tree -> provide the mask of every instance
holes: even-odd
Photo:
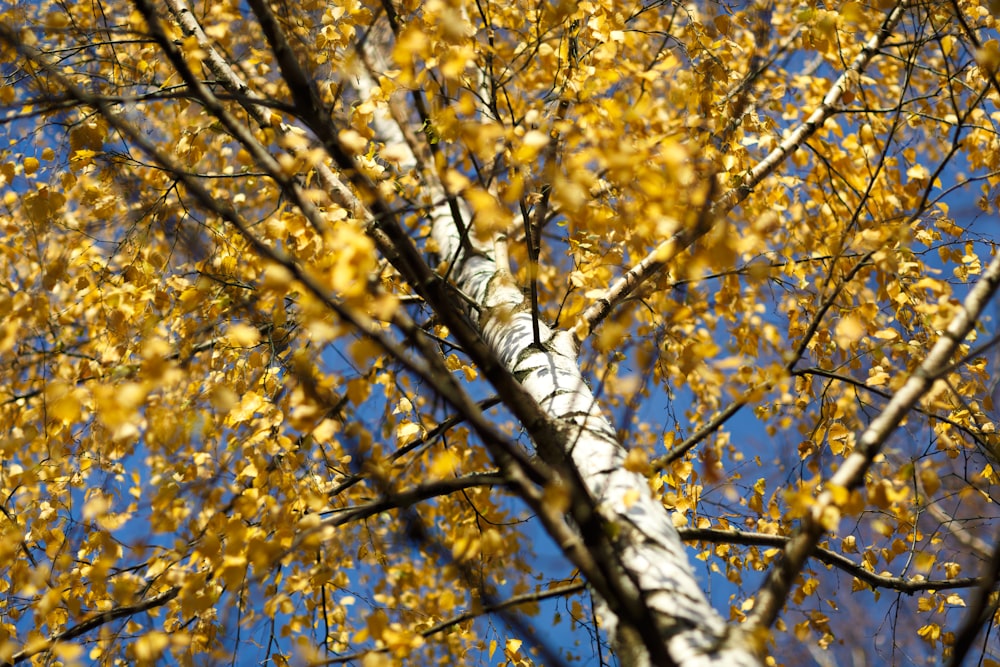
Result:
[[[0,4],[4,104],[2,302],[2,550],[0,660],[14,663],[193,664],[484,663],[713,665],[797,664],[810,655],[842,660],[863,650],[875,662],[1000,660],[987,641],[998,618],[997,461],[990,300],[1000,282],[997,231],[1000,85],[993,2],[766,3],[402,1],[265,3],[100,0],[72,5],[46,1]],[[541,633],[564,609],[589,647],[555,647]],[[871,636],[858,628],[858,609],[891,626],[893,633]],[[562,556],[552,567],[534,551],[543,532]]]

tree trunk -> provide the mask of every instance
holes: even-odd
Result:
[[[498,266],[492,251],[481,246],[474,255],[461,248],[461,238],[452,217],[443,209],[434,216],[433,236],[443,257],[456,258],[451,274],[456,286],[480,305],[479,327],[485,340],[529,393],[560,425],[561,442],[557,443],[585,485],[602,522],[612,533],[622,574],[636,589],[655,620],[656,630],[673,665],[759,665],[747,642],[730,632],[727,625],[708,602],[689,565],[687,553],[663,503],[653,496],[645,477],[624,468],[626,450],[582,376],[572,332],[553,330],[543,322],[538,323],[541,346],[534,345],[533,314],[522,291],[515,285],[506,267]],[[637,629],[619,627],[619,621],[604,603],[601,621],[611,636],[619,659],[626,665],[651,665],[649,653],[641,644]],[[543,458],[549,448],[535,444]],[[547,461],[557,468],[559,461]]]

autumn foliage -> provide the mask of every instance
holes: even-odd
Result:
[[[77,3],[0,1],[0,664],[511,665],[1000,664],[996,640],[1000,575],[997,309],[989,303],[1000,282],[1000,50],[997,2],[984,1],[348,0],[277,2],[110,0]]]

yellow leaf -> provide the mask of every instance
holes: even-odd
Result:
[[[815,499],[811,489],[807,487],[806,488],[788,489],[784,491],[785,500],[788,505],[790,518],[794,518],[806,515],[814,503]]]
[[[397,426],[396,433],[396,437],[398,445],[405,445],[417,439],[422,434],[423,428],[418,424],[408,420],[404,420]]]
[[[284,291],[288,289],[293,280],[292,274],[286,267],[279,264],[267,264],[264,269],[264,273],[262,283],[262,287],[276,291]]]
[[[841,513],[840,509],[832,505],[828,505],[823,508],[820,517],[820,523],[826,531],[835,531],[839,525],[841,517]]]
[[[352,358],[359,367],[370,367],[372,360],[378,357],[382,350],[379,344],[367,336],[353,341],[350,345],[350,353]]]
[[[855,316],[849,315],[841,319],[837,324],[835,328],[835,339],[838,346],[842,349],[847,349],[865,333],[865,328],[861,321]]]
[[[602,325],[598,332],[597,345],[598,349],[603,350],[609,350],[618,346],[627,336],[625,325],[617,321],[608,321]],[[601,294],[603,297],[603,290]]]
[[[460,459],[450,448],[442,452],[435,457],[430,467],[430,473],[432,477],[439,478],[453,475],[455,471],[460,463]]]
[[[402,163],[413,159],[412,153],[406,144],[397,143],[385,146],[379,153],[380,157],[384,160],[398,166]]]
[[[830,494],[833,503],[838,506],[843,506],[848,500],[850,492],[846,487],[832,484],[828,485],[827,490]]]
[[[452,556],[457,560],[467,560],[472,559],[479,555],[481,550],[481,542],[479,536],[462,535],[456,539],[452,547]]]
[[[169,637],[166,633],[159,631],[152,631],[137,639],[133,646],[137,660],[141,662],[152,662],[158,659],[169,644]]]
[[[251,419],[255,413],[262,410],[266,403],[266,401],[259,393],[251,391],[244,394],[238,406],[228,414],[228,421],[232,424],[237,424]]]
[[[484,554],[496,554],[503,546],[503,538],[499,531],[494,528],[490,528],[483,532],[481,540],[481,547]]]
[[[229,343],[236,347],[252,347],[256,345],[260,342],[261,335],[257,328],[244,323],[237,323],[229,327],[226,333],[226,337]]]
[[[111,508],[111,497],[99,491],[91,496],[85,503],[82,512],[84,520],[88,521],[105,514]]]
[[[394,655],[400,656],[404,656],[412,650],[422,645],[425,641],[422,636],[411,631],[404,629],[398,624],[394,623],[387,628],[383,635],[383,640]]]
[[[412,65],[415,56],[427,56],[430,41],[415,21],[405,27],[397,38],[393,56],[397,63],[402,66]]]
[[[886,384],[890,380],[891,376],[883,370],[881,366],[874,366],[870,371],[869,377],[866,383],[869,386],[881,386]]]
[[[474,230],[479,238],[485,241],[491,239],[494,233],[504,231],[510,226],[512,218],[509,210],[502,206],[492,194],[478,187],[468,188],[465,193],[465,197],[476,213]]]
[[[924,639],[932,642],[940,637],[940,626],[934,622],[930,624],[927,624],[918,629],[917,634]]]
[[[521,144],[515,152],[514,157],[517,162],[521,164],[527,164],[533,162],[539,154],[542,148],[549,144],[550,138],[546,133],[538,130],[531,130],[524,135]]]
[[[940,487],[941,483],[936,471],[930,468],[925,468],[919,472],[919,477],[925,491],[929,496],[933,496]]]
[[[204,29],[205,34],[215,40],[222,40],[228,36],[229,32],[229,24],[222,22],[214,23],[205,26]]]
[[[954,52],[955,38],[953,35],[945,35],[940,40],[942,52],[945,56],[952,56]],[[996,0],[988,0],[991,5],[996,4],[1000,7],[1000,3]]]
[[[47,412],[50,418],[67,423],[75,422],[80,418],[83,409],[78,389],[68,383],[56,380],[49,383],[45,390]]]
[[[989,39],[982,47],[975,52],[976,59],[980,66],[987,70],[994,71],[1000,64],[1000,43],[995,39]]]
[[[30,221],[40,224],[45,223],[58,216],[66,202],[64,194],[50,190],[47,185],[39,185],[37,191],[25,194],[22,199],[24,211]]]
[[[915,554],[914,565],[917,570],[924,573],[929,572],[936,562],[937,558],[935,554],[927,551],[922,551]]]
[[[392,658],[385,653],[372,651],[364,655],[361,661],[362,667],[390,667],[394,664]],[[363,639],[359,640],[355,641],[364,641]]]
[[[73,665],[78,663],[84,651],[83,647],[78,644],[65,642],[58,642],[52,647],[51,652],[62,661],[64,665]]]
[[[209,400],[214,408],[220,412],[227,413],[235,407],[239,402],[239,398],[235,392],[227,386],[222,385],[218,385],[209,392]]]
[[[223,562],[221,576],[231,590],[237,590],[241,584],[246,574],[247,566],[247,560],[246,556],[241,554],[233,555],[226,554],[223,558]]]
[[[856,23],[862,21],[865,15],[865,9],[860,2],[855,1],[846,2],[841,8],[840,13],[841,17],[845,22],[852,23]]]
[[[66,11],[53,11],[46,14],[45,19],[45,24],[48,29],[59,30],[68,26],[70,21]]]
[[[649,468],[649,460],[648,456],[644,450],[639,448],[633,448],[628,453],[625,459],[624,464],[625,469],[637,473],[644,474],[648,472]]]
[[[364,154],[368,144],[368,140],[355,130],[351,129],[340,130],[339,137],[340,141],[344,148],[350,152],[360,155]]]
[[[557,513],[564,513],[570,508],[571,500],[569,492],[565,485],[557,482],[552,482],[544,486],[543,493],[543,503]]]
[[[365,378],[353,378],[347,382],[347,387],[346,394],[350,402],[356,406],[359,406],[367,400],[371,392],[372,384]]]
[[[377,609],[370,614],[366,620],[366,626],[372,638],[378,640],[382,638],[383,634],[388,626],[388,619],[385,612],[381,609]]]

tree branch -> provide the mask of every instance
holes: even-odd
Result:
[[[557,597],[567,596],[583,591],[586,586],[582,583],[573,583],[538,592],[514,596],[497,604],[485,606],[476,611],[464,612],[439,622],[420,632],[421,637],[428,638],[447,629],[459,624],[485,615],[502,611],[525,604],[530,604]],[[386,647],[365,651],[361,651],[325,660],[310,662],[310,667],[321,667],[327,665],[340,664],[364,659],[368,655],[386,653],[390,650]]]
[[[41,644],[32,646],[15,653],[8,662],[0,663],[0,667],[11,667],[16,664],[48,651],[57,643],[69,641],[105,624],[159,607],[175,599],[181,590],[181,586],[173,586],[162,593],[132,605],[124,605],[102,612],[63,631],[51,635]]]
[[[757,185],[776,170],[781,163],[803,145],[836,111],[836,106],[847,88],[851,79],[862,73],[887,40],[909,6],[909,0],[899,0],[883,22],[878,32],[863,46],[861,51],[831,87],[819,106],[773,150],[746,175],[741,185],[728,191],[713,202],[707,217],[710,224],[681,230],[660,244],[637,264],[614,282],[602,296],[584,311],[574,331],[578,340],[585,340],[607,316],[613,308],[619,304],[639,286],[657,274],[670,260],[692,244],[710,229],[713,220],[726,214],[747,198]]]
[[[793,375],[800,376],[810,375],[822,377],[842,382],[867,391],[886,400],[892,400],[892,394],[879,388],[867,385],[864,381],[845,375],[815,367],[794,370]],[[917,405],[913,407],[913,411],[922,414],[931,420],[948,424],[965,433],[979,446],[989,451],[989,446],[982,438],[982,433],[977,432],[962,424],[950,418],[937,415]]]
[[[864,477],[870,465],[890,435],[915,405],[929,390],[974,326],[992,296],[1000,286],[1000,255],[997,255],[970,291],[956,314],[924,360],[862,434],[855,449],[844,461],[811,506],[798,532],[785,546],[781,560],[772,570],[758,594],[754,610],[742,630],[751,633],[770,627],[780,613],[795,578],[825,531],[835,526],[840,514],[833,489],[852,490],[864,482]]]
[[[385,491],[381,498],[361,505],[328,511],[322,514],[329,514],[316,528],[342,525],[367,518],[389,510],[408,508],[424,500],[446,495],[462,490],[482,486],[507,486],[508,479],[499,473],[472,473],[466,475],[433,481],[405,491],[397,492]],[[311,531],[305,531],[298,535],[288,552],[294,552]]]
[[[388,461],[393,462],[414,450],[430,442],[454,426],[465,421],[465,415],[456,414],[448,417],[432,428],[424,435],[401,447],[387,457]],[[345,490],[365,479],[367,475],[361,474],[355,474],[342,481],[326,494],[330,497],[337,496]],[[487,410],[500,402],[494,397],[482,400],[478,404],[480,410]]]
[[[882,574],[877,574],[843,555],[824,547],[816,546],[810,556],[826,564],[841,570],[874,588],[885,588],[908,594],[924,591],[947,590],[979,586],[985,580],[981,577],[968,577],[939,580],[931,580],[920,578],[909,579]],[[713,529],[679,528],[680,536],[686,541],[701,541],[713,543],[727,543],[780,548],[787,546],[791,537],[735,530]]]
[[[271,111],[272,102],[260,98],[232,68],[226,59],[221,56],[184,0],[164,0],[172,15],[185,34],[194,36],[199,48],[206,52],[204,62],[219,82],[243,107],[260,126],[270,128],[280,134],[288,134],[293,132],[293,128],[279,120]],[[330,195],[337,204],[357,215],[363,206],[350,189],[339,179],[333,173],[325,163],[321,162],[315,165],[316,172]],[[287,150],[294,157],[301,152],[295,149],[293,144],[289,143]]]
[[[868,262],[875,252],[871,251],[862,256],[826,298],[813,316],[799,344],[785,363],[785,370],[790,374],[794,374],[794,367],[806,352],[809,343],[818,330],[823,318],[846,286]],[[707,423],[665,455],[656,459],[652,463],[651,470],[656,471],[662,470],[681,457],[720,427],[746,405],[747,400],[739,399],[731,403]]]
[[[984,565],[982,569],[981,584],[970,602],[965,619],[956,635],[953,647],[953,652],[947,667],[958,667],[962,665],[982,627],[993,622],[993,618],[1000,606],[1000,594],[997,590],[997,586],[1000,581],[1000,538],[993,548],[991,558]]]
[[[434,373],[426,361],[414,359],[367,314],[347,306],[330,295],[324,286],[283,250],[268,246],[251,232],[246,222],[229,203],[215,198],[194,178],[185,174],[174,158],[156,147],[150,139],[120,116],[100,98],[79,89],[46,62],[44,56],[18,40],[15,33],[0,25],[0,37],[48,72],[66,92],[84,104],[96,108],[113,128],[133,141],[136,146],[177,177],[199,203],[234,227],[259,255],[286,269],[293,278],[337,316],[374,342],[387,353],[437,391],[464,415],[494,455],[511,484],[520,485],[532,479],[544,478],[541,464],[532,461],[491,423],[450,373]],[[137,4],[152,12],[147,0],[136,0]],[[522,396],[524,391],[515,383]],[[396,316],[405,317],[401,310]],[[410,330],[418,330],[413,323]],[[486,348],[480,340],[479,347]]]

